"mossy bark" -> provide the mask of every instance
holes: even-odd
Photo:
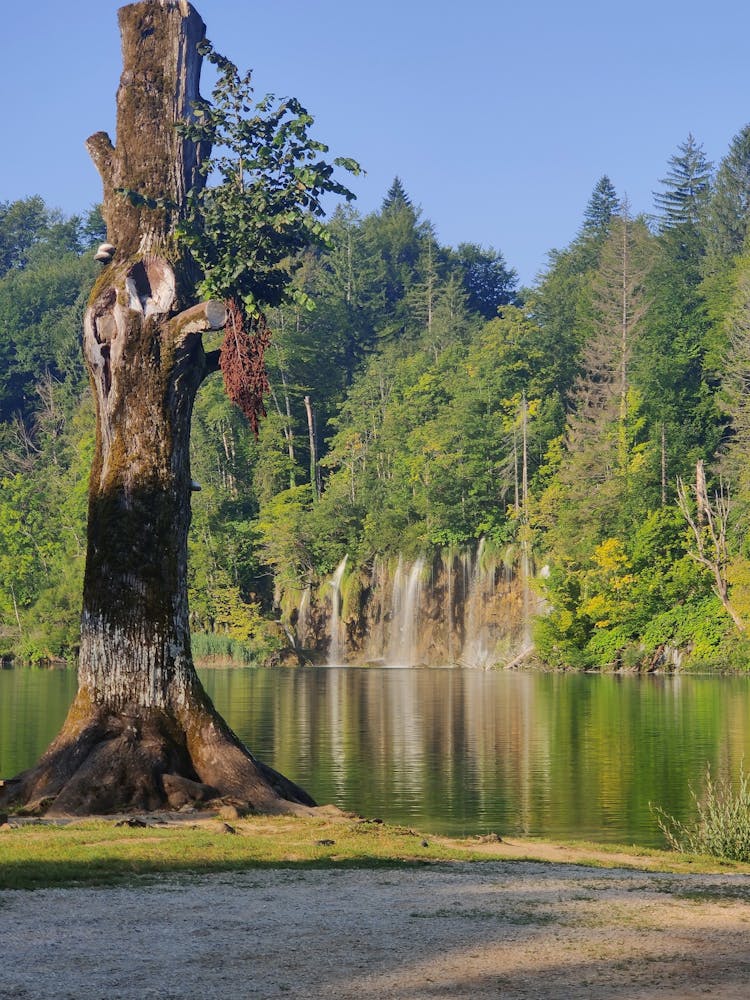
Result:
[[[83,814],[176,807],[191,801],[230,796],[263,811],[282,811],[314,803],[305,792],[254,759],[216,712],[196,676],[191,657],[187,593],[187,537],[190,519],[189,433],[196,390],[213,366],[202,349],[201,332],[224,325],[222,303],[193,304],[190,297],[195,277],[175,242],[175,230],[188,189],[197,183],[201,151],[179,136],[174,124],[188,115],[197,96],[203,23],[189,3],[147,0],[120,10],[124,68],[118,96],[117,144],[101,132],[88,141],[104,183],[104,213],[115,254],[92,291],[85,316],[83,346],[96,404],[97,442],[89,489],[88,549],[84,586],[78,694],[62,730],[37,766],[0,787],[0,801],[55,813]],[[150,208],[122,191],[160,200],[161,208]]]

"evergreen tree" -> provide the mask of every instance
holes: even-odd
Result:
[[[541,522],[549,528],[548,541],[559,563],[576,573],[605,539],[626,533],[641,514],[645,499],[641,494],[644,453],[644,431],[640,397],[634,389],[631,370],[632,356],[642,329],[647,307],[645,283],[650,264],[652,238],[642,220],[631,220],[625,212],[613,220],[611,232],[602,249],[600,265],[591,278],[592,295],[591,332],[581,352],[581,372],[571,394],[571,409],[562,451],[557,458],[555,475],[541,502]]]
[[[658,182],[665,187],[663,191],[654,194],[655,204],[660,213],[659,226],[661,232],[678,227],[689,227],[696,230],[703,216],[710,193],[712,164],[707,160],[702,147],[690,132],[685,142],[681,143],[676,153],[671,156],[668,162],[667,176]]]
[[[595,237],[600,238],[607,235],[612,219],[618,213],[620,201],[613,184],[609,177],[605,173],[597,182],[584,212],[584,217],[581,235],[585,238]]]
[[[399,336],[406,332],[408,317],[405,300],[409,290],[421,279],[420,266],[424,241],[432,231],[428,223],[420,221],[421,212],[414,208],[400,181],[397,177],[390,188],[379,213],[374,213],[363,220],[363,235],[365,240],[373,249],[379,259],[380,277],[380,288],[384,306],[389,318],[380,328],[380,336]]]
[[[381,207],[381,214],[393,210],[397,211],[403,208],[413,208],[411,199],[407,193],[400,178],[396,176],[390,186],[387,193],[382,202]]]
[[[592,280],[594,333],[583,348],[583,374],[578,382],[573,399],[574,409],[569,428],[569,444],[572,452],[590,451],[598,456],[590,467],[595,479],[605,481],[614,477],[620,480],[620,501],[627,499],[636,419],[633,413],[632,357],[647,309],[646,280],[651,261],[651,239],[644,222],[630,219],[625,205],[621,214],[613,223],[610,234],[603,246],[599,267]]]
[[[671,223],[665,215],[656,243],[654,262],[649,275],[649,309],[633,362],[633,376],[642,396],[652,444],[651,454],[660,466],[654,473],[662,481],[662,503],[672,502],[676,476],[686,477],[697,460],[714,453],[722,434],[722,425],[715,401],[718,380],[715,370],[716,358],[710,342],[717,337],[712,330],[706,303],[706,283],[703,279],[705,240],[703,230],[694,220],[695,207],[685,201],[682,222],[676,212]]]
[[[750,123],[733,138],[728,152],[721,162],[716,175],[713,193],[707,205],[706,218],[706,235],[711,266],[710,270],[716,270],[742,252],[748,232],[748,223],[750,219]]]
[[[750,509],[750,257],[744,256],[738,260],[732,276],[733,298],[725,322],[727,340],[722,379],[723,401],[731,421],[728,437],[724,467],[732,482],[738,489],[738,496],[745,510]]]

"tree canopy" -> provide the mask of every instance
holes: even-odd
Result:
[[[445,247],[397,176],[375,212],[363,215],[346,205],[325,219],[320,198],[339,183],[320,165],[326,152],[310,138],[311,119],[297,102],[250,101],[249,80],[214,54],[221,74],[213,111],[203,110],[189,134],[214,143],[213,185],[197,196],[183,234],[205,274],[204,292],[225,297],[237,287],[248,314],[263,311],[273,335],[266,353],[268,415],[254,441],[245,421],[210,382],[196,404],[192,464],[203,491],[196,495],[190,544],[193,629],[205,638],[222,634],[268,657],[285,641],[274,622],[289,621],[304,586],[325,580],[347,552],[351,566],[368,567],[374,558],[475,548],[484,537],[518,558],[521,434],[527,436],[528,516],[536,564],[550,567],[543,589],[551,611],[536,627],[539,654],[554,664],[601,667],[651,661],[665,649],[680,648],[702,664],[721,658],[734,628],[692,552],[691,529],[680,512],[676,483],[694,481],[696,463],[704,462],[709,493],[728,483],[731,500],[727,539],[728,591],[740,614],[750,615],[745,321],[747,262],[746,132],[740,130],[715,173],[692,133],[667,160],[656,198],[656,218],[630,217],[607,174],[598,180],[570,245],[551,252],[546,272],[520,297],[515,272],[501,251],[466,242]],[[80,225],[53,215],[37,198],[3,208],[6,272],[0,280],[0,417],[5,446],[2,526],[12,564],[0,606],[6,647],[60,652],[69,647],[75,610],[64,611],[72,555],[82,532],[81,484],[90,432],[77,407],[85,390],[75,355],[75,316],[92,271]],[[302,162],[267,193],[281,219],[277,234],[261,229],[261,185],[252,171],[276,163],[287,143],[302,151]],[[311,480],[311,440],[323,486]],[[45,382],[28,359],[44,357]],[[734,642],[732,655],[748,660],[742,642]],[[38,519],[22,520],[22,505],[29,504]],[[45,256],[54,239],[65,252]],[[222,230],[222,212],[235,226]]]

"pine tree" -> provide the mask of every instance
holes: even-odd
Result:
[[[750,123],[733,138],[728,152],[721,162],[716,177],[713,194],[707,206],[706,219],[706,232],[709,254],[714,269],[742,252],[748,232],[748,223],[750,219]]]
[[[419,265],[425,240],[431,233],[429,223],[420,221],[421,211],[414,207],[400,180],[396,176],[383,202],[380,212],[368,216],[363,223],[363,237],[373,248],[380,259],[382,292],[384,296],[384,306],[392,315],[388,330],[382,331],[385,335],[403,334],[406,323],[406,314],[398,308],[408,292],[421,277]]]
[[[712,164],[707,160],[702,147],[690,132],[685,142],[679,145],[677,152],[669,158],[667,175],[658,182],[665,187],[663,191],[655,193],[654,197],[656,206],[660,213],[659,226],[662,232],[679,227],[698,227],[710,194]]]
[[[750,504],[750,273],[750,258],[744,257],[738,262],[733,275],[733,294],[731,306],[725,319],[727,342],[723,370],[722,386],[724,401],[731,423],[725,468],[732,482],[738,486],[739,497],[746,510]]]
[[[384,213],[392,209],[413,208],[412,200],[407,193],[400,178],[396,175],[381,205],[381,212]]]
[[[583,237],[602,237],[607,235],[613,217],[617,214],[619,206],[619,199],[613,184],[609,177],[605,174],[599,180],[595,186],[584,213],[584,219],[581,233]]]

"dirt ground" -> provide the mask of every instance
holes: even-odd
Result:
[[[719,997],[731,1000],[750,997],[750,879],[743,875],[677,875],[548,863],[489,861],[480,863],[452,863],[407,870],[268,870],[205,876],[171,876],[136,887],[57,889],[0,892],[0,998],[66,1000],[262,998],[330,998],[336,1000],[419,1000],[423,998],[592,998],[596,1000]]]

